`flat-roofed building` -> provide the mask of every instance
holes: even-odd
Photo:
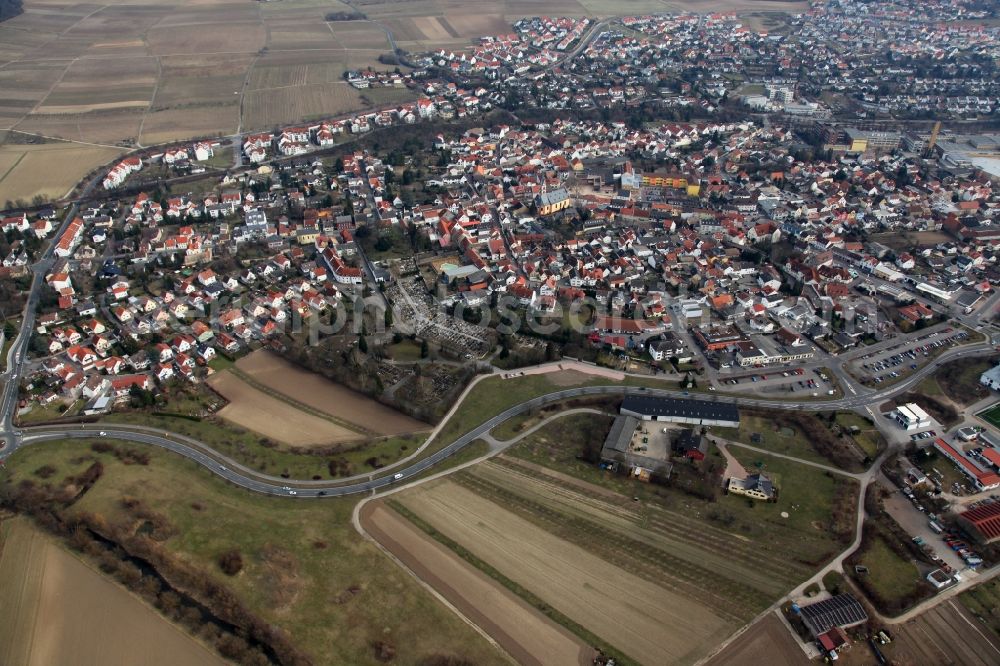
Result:
[[[624,399],[620,409],[621,414],[635,417],[642,420],[648,420],[695,425],[730,427],[738,427],[740,422],[738,407],[732,403],[687,399],[629,396]]]
[[[929,427],[931,423],[929,415],[918,405],[914,403],[907,404],[898,406],[892,415],[899,426],[906,430],[912,430]]]
[[[992,390],[1000,390],[1000,364],[982,373],[980,377],[980,383],[985,386],[986,386]]]
[[[976,489],[980,492],[1000,487],[1000,475],[993,472],[984,470],[975,465],[964,455],[942,439],[938,437],[934,442],[934,446],[939,453],[956,464],[959,470],[968,477]]]

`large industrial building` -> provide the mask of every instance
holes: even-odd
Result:
[[[685,432],[677,432],[678,440],[671,441],[673,429],[652,427],[647,423],[656,422],[703,426],[739,427],[739,412],[734,404],[703,400],[629,396],[624,401],[601,450],[601,464],[609,469],[626,473],[633,477],[647,482],[655,477],[668,478],[672,470],[671,452],[683,447],[685,457],[703,459],[705,451],[697,446],[700,457],[690,453],[685,446]],[[697,433],[687,430],[687,440],[693,440]]]
[[[731,403],[692,399],[663,398],[640,396],[629,396],[624,399],[620,411],[622,415],[632,416],[645,421],[649,420],[703,426],[739,427],[739,412],[737,406]]]
[[[991,502],[986,504],[982,504],[959,514],[958,519],[960,524],[973,534],[983,543],[990,543],[1000,540],[1000,502]]]

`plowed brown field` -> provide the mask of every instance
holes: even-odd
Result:
[[[519,663],[529,666],[582,666],[593,662],[593,650],[569,632],[553,622],[512,593],[432,539],[380,502],[371,502],[362,509],[361,520],[365,530],[415,574],[488,634]]]
[[[218,412],[219,416],[239,426],[252,430],[273,440],[294,447],[305,447],[363,439],[363,435],[320,417],[301,411],[291,404],[256,389],[229,372],[219,372],[208,379],[209,385],[228,400],[229,404]]]
[[[312,408],[380,435],[398,435],[428,430],[428,425],[321,376],[298,367],[271,353],[261,350],[248,355],[236,363],[237,368],[262,384]]]
[[[400,501],[423,520],[516,583],[532,592],[559,612],[643,664],[691,664],[728,634],[731,625],[713,612],[709,607],[646,581],[583,549],[542,529],[517,515],[453,482],[439,481],[415,488],[401,495]]]

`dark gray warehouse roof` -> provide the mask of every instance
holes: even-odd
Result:
[[[863,607],[855,598],[848,594],[841,594],[828,599],[801,607],[800,611],[805,625],[816,635],[822,634],[835,626],[843,628],[859,624],[866,621],[868,617]]]
[[[704,420],[739,421],[739,412],[736,404],[693,399],[663,398],[639,396],[628,396],[623,400],[621,411],[650,417],[677,418],[686,418]]]
[[[629,416],[618,416],[613,423],[611,430],[605,441],[603,452],[617,451],[623,453],[629,453],[629,444],[639,422],[636,418]]]

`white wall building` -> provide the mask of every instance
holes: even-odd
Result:
[[[914,430],[931,426],[931,420],[928,414],[914,402],[908,404],[899,406],[892,414],[898,425],[905,430]]]

